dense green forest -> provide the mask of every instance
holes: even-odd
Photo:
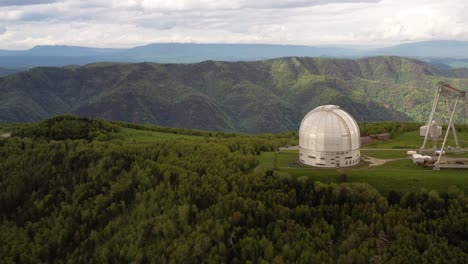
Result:
[[[22,137],[26,137],[34,139],[40,138],[41,139],[59,140],[74,139],[83,139],[90,140],[95,139],[102,140],[109,139],[109,137],[116,137],[115,133],[120,129],[116,126],[104,121],[97,119],[80,118],[74,115],[61,115],[39,122],[36,124],[25,124],[18,126],[18,128],[13,131],[13,136]]]
[[[442,70],[422,61],[398,57],[373,57],[354,60],[300,57],[289,57],[261,61],[237,62],[207,61],[193,64],[125,63],[101,63],[63,68],[41,67],[0,78],[0,123],[34,122],[60,114],[73,113],[83,116],[103,118],[113,120],[195,129],[251,133],[275,133],[296,130],[306,112],[320,105],[335,104],[347,111],[359,122],[379,121],[426,121],[429,114],[435,86],[441,80],[463,90],[467,90],[468,80],[463,70],[447,69]]]
[[[119,130],[133,125],[100,120],[82,119],[71,116],[62,116],[31,125],[0,126],[0,130],[13,130],[12,138],[0,138],[0,254],[3,263],[67,262],[72,263],[200,263],[292,263],[466,263],[468,259],[468,200],[461,189],[453,186],[442,192],[422,189],[418,191],[405,193],[394,190],[384,196],[366,183],[338,183],[326,184],[302,177],[296,179],[283,177],[275,171],[258,167],[258,155],[263,151],[275,151],[281,146],[295,143],[294,133],[254,136],[213,132],[179,130],[183,134],[193,134],[194,139],[163,139],[148,143],[124,140],[119,136]],[[170,128],[145,127],[154,130],[178,131]]]

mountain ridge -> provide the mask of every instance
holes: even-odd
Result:
[[[40,120],[57,114],[72,113],[84,116],[178,127],[255,133],[276,132],[297,129],[301,119],[306,112],[319,105],[336,104],[348,111],[359,121],[408,120],[424,121],[434,90],[426,90],[442,80],[447,81],[456,87],[468,85],[468,79],[452,77],[465,74],[439,69],[427,63],[417,60],[397,57],[374,57],[355,60],[293,57],[260,61],[238,62],[208,61],[192,64],[164,64],[152,63],[122,64],[103,63],[66,68],[41,67],[0,79],[0,92],[5,95],[0,101],[0,122],[30,122]]]

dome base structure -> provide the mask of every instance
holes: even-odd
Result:
[[[323,105],[315,108],[305,116],[301,123],[299,131],[299,159],[301,163],[312,166],[333,168],[334,167],[343,167],[354,166],[360,162],[360,134],[358,125],[352,116],[335,105]]]
[[[300,162],[306,165],[320,167],[334,168],[351,166],[359,164],[360,160],[360,151],[358,150],[339,152],[318,152],[300,148],[299,152],[300,158]]]

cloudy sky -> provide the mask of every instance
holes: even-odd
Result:
[[[268,0],[93,0],[0,0],[0,49],[22,49],[40,45],[57,45],[61,44],[102,47],[128,47],[160,42],[225,43],[262,43],[324,45],[373,45],[382,46],[405,42],[438,39],[468,40],[468,0],[462,0]]]

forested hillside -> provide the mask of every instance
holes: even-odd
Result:
[[[74,263],[198,263],[202,262],[217,263],[375,263],[466,263],[468,259],[468,200],[461,189],[453,186],[443,192],[422,189],[416,192],[401,193],[395,190],[386,197],[366,183],[323,184],[306,177],[292,178],[283,176],[274,171],[257,166],[260,151],[272,151],[295,140],[291,134],[250,136],[246,135],[170,129],[165,131],[193,136],[182,139],[157,139],[150,144],[116,137],[102,138],[132,127],[149,128],[125,123],[116,123],[65,116],[55,118],[31,125],[0,126],[0,131],[14,131],[12,138],[0,138],[0,254],[3,263],[69,262]],[[74,133],[70,126],[87,133]],[[66,139],[67,135],[77,139]],[[155,127],[159,132],[165,129]]]
[[[37,121],[57,114],[72,113],[85,116],[177,127],[257,133],[296,130],[304,114],[320,104],[336,104],[352,114],[358,121],[401,120],[425,121],[431,102],[434,85],[442,79],[461,89],[466,89],[468,81],[463,70],[441,70],[421,61],[397,57],[377,57],[354,60],[292,57],[262,61],[244,62],[223,62],[209,61],[193,64],[157,64],[153,63],[121,64],[104,63],[62,68],[37,68],[0,79],[0,122],[28,122]]]
[[[27,69],[19,68],[8,68],[0,67],[0,77],[6,76],[9,75],[26,70]]]

